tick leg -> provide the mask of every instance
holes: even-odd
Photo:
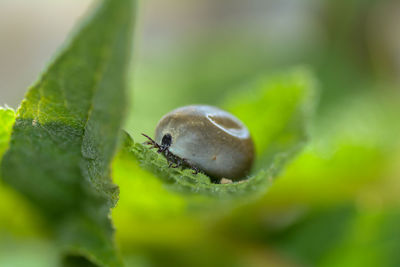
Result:
[[[148,139],[151,143],[156,143],[154,140],[147,135],[142,133],[142,135]]]
[[[160,149],[160,147],[153,139],[146,135],[142,133],[142,135],[146,137],[149,140],[145,142],[142,144],[149,145],[151,146],[150,149],[156,148]]]
[[[182,160],[178,160],[175,167],[173,168],[177,168],[181,166],[182,166]]]
[[[149,141],[142,143],[145,145],[149,145],[150,147],[148,148],[152,149],[157,148],[157,145]]]
[[[184,166],[193,170],[193,174],[198,174],[200,171],[197,167],[193,165],[184,158],[182,158],[180,162],[179,160],[179,165],[182,166]]]
[[[190,168],[194,171],[191,173],[195,174],[198,174],[200,171],[196,166],[190,165]]]
[[[173,162],[169,162],[168,160],[169,165],[167,166],[170,168],[175,168],[179,167],[179,165],[175,163],[175,166]]]

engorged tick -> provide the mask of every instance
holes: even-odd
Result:
[[[176,168],[180,167],[193,169],[194,173],[203,172],[215,179],[219,179],[226,178],[235,181],[243,179],[249,172],[251,168],[254,156],[254,146],[250,133],[244,124],[233,115],[216,107],[205,105],[194,105],[183,107],[176,109],[162,117],[157,125],[155,133],[155,140],[144,134],[143,135],[149,140],[145,143],[152,146],[152,148],[156,148],[158,153],[163,154],[166,158],[170,167]]]

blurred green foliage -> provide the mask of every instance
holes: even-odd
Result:
[[[399,266],[400,235],[398,226],[400,222],[400,131],[399,114],[400,100],[399,85],[386,75],[381,76],[389,66],[378,67],[373,63],[380,51],[368,51],[365,32],[359,29],[370,13],[378,5],[378,1],[352,1],[345,4],[337,1],[323,1],[325,41],[318,49],[299,49],[296,53],[286,54],[284,48],[275,51],[259,37],[251,34],[231,34],[224,29],[214,28],[190,42],[183,42],[177,51],[144,55],[138,54],[132,79],[132,98],[125,129],[137,143],[132,148],[131,140],[123,143],[112,164],[112,177],[120,189],[120,200],[111,214],[116,230],[116,240],[126,266]],[[257,160],[253,174],[266,183],[254,184],[254,195],[233,195],[234,200],[196,190],[196,180],[184,171],[166,170],[164,159],[142,147],[140,133],[152,133],[159,118],[175,107],[195,103],[214,104],[230,110],[248,125],[254,137],[257,149]],[[51,234],[37,208],[17,191],[2,183],[0,187],[0,266],[53,266],[59,262],[60,247],[52,239]],[[9,110],[0,110],[0,153],[7,149],[14,113]],[[269,172],[279,152],[288,152],[291,161],[284,160],[274,172]],[[82,263],[80,258],[72,257],[65,260],[64,264],[75,267]],[[233,191],[246,190],[246,184],[224,186],[222,191],[237,187]],[[315,100],[318,96],[311,88],[321,88],[319,105]],[[223,186],[207,184],[207,176],[196,177],[210,187]],[[306,63],[308,68],[292,69],[299,63]],[[310,136],[307,145],[300,151],[299,146]],[[318,109],[314,117],[309,114],[316,104]],[[267,178],[278,175],[272,183]],[[185,181],[179,181],[186,175]]]

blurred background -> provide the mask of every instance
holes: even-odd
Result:
[[[314,73],[321,91],[310,144],[277,180],[266,195],[259,200],[241,205],[224,214],[190,213],[182,197],[165,191],[156,181],[138,188],[151,191],[159,190],[161,206],[121,197],[120,203],[113,215],[117,231],[117,241],[128,266],[161,266],[167,262],[174,266],[400,266],[400,106],[400,2],[396,0],[352,0],[348,1],[316,0],[200,0],[148,0],[139,2],[131,78],[130,107],[127,112],[126,129],[137,139],[142,131],[152,133],[161,115],[179,106],[193,103],[220,104],[234,90],[262,76],[284,71],[298,65],[309,67]],[[92,1],[82,0],[0,0],[0,105],[17,108],[27,89],[37,78]],[[30,207],[11,191],[0,186],[0,266],[53,266],[57,260],[56,251],[46,239],[46,231],[39,229],[40,221]],[[115,181],[122,187],[134,186],[128,181]],[[22,211],[10,216],[12,210]]]

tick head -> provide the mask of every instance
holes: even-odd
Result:
[[[166,148],[169,148],[171,146],[172,142],[172,138],[171,134],[168,133],[164,135],[162,139],[161,145]]]

